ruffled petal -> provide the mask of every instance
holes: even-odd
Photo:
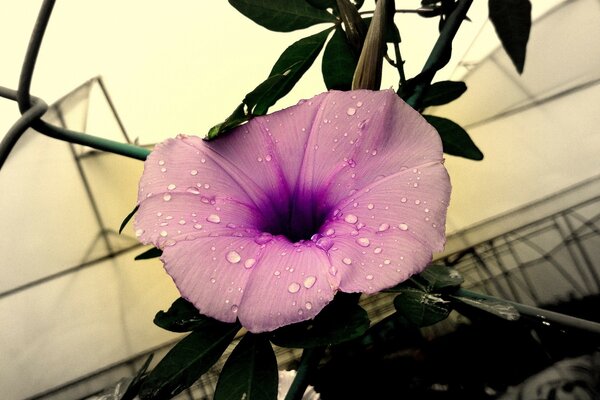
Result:
[[[261,257],[253,271],[245,290],[238,317],[243,326],[252,332],[270,331],[279,327],[313,318],[332,300],[337,289],[338,281],[329,271],[330,262],[325,252],[310,242],[292,244],[281,236],[275,238],[266,245]]]

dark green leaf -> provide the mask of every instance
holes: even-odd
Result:
[[[529,0],[489,0],[488,4],[489,8],[489,16],[495,28],[497,34],[504,48],[508,54],[519,73],[523,72],[526,54],[526,49],[529,37],[531,25],[531,4]]]
[[[334,89],[339,90],[350,90],[355,69],[358,61],[358,57],[354,52],[352,47],[348,42],[345,34],[342,28],[338,25],[334,34],[328,43],[324,51],[322,63],[322,73],[325,84],[328,90]]]
[[[142,260],[156,258],[161,256],[163,251],[157,248],[154,247],[138,255],[133,259],[136,260]]]
[[[158,326],[164,329],[174,332],[186,332],[191,331],[203,325],[210,318],[201,314],[195,306],[183,298],[180,298],[173,302],[173,303],[167,311],[159,311],[156,315],[153,322]]]
[[[225,121],[221,123],[216,125],[210,129],[207,135],[206,140],[212,140],[221,134],[226,132],[246,122],[253,116],[247,113],[246,112],[246,105],[242,102],[234,111]]]
[[[263,115],[267,113],[269,107],[275,103],[280,97],[277,96],[279,89],[283,87],[287,79],[285,75],[280,74],[271,76],[256,87],[252,92],[248,93],[244,99],[244,103],[248,105],[248,108],[253,115]]]
[[[233,351],[224,365],[219,377],[214,396],[214,400],[232,400],[236,399],[259,400],[277,400],[278,386],[278,375],[277,362],[271,345],[266,336],[247,333]]]
[[[210,319],[206,319],[204,323],[174,346],[150,373],[144,381],[140,393],[140,397],[145,400],[169,399],[189,387],[217,361],[226,349],[240,328],[239,324],[229,324]]]
[[[466,131],[461,127],[459,125],[448,119],[429,115],[423,115],[428,122],[437,130],[442,140],[443,145],[443,149],[445,153],[474,160],[483,160],[483,154],[471,139]]]
[[[464,282],[464,278],[453,268],[438,264],[432,264],[418,275],[421,279],[427,283],[427,287],[429,291],[438,291],[451,288],[458,288]]]
[[[351,340],[360,336],[368,329],[370,321],[365,310],[355,303],[336,297],[337,298],[328,305],[312,320],[307,321],[283,327],[278,329],[272,333],[271,341],[275,344],[282,347],[301,348],[310,348],[340,343]]]
[[[328,8],[335,8],[337,7],[336,0],[304,0],[309,4],[314,7],[322,10],[326,10]]]
[[[252,113],[256,115],[261,115],[267,112],[267,109],[291,90],[312,64],[322,49],[332,28],[323,31],[299,40],[291,45],[283,52],[274,65],[270,73],[268,80],[277,76],[282,77],[272,88],[270,93],[263,97],[262,101],[256,103]]]
[[[421,105],[423,108],[431,106],[436,106],[450,103],[462,95],[467,89],[465,82],[449,81],[443,81],[441,82],[437,82],[428,87],[425,91],[425,93],[421,101]]]
[[[336,17],[326,11],[316,8],[304,0],[229,0],[229,3],[240,12],[258,24],[272,31],[287,32],[308,27],[320,23],[336,23]]]
[[[134,400],[138,394],[142,383],[143,382],[143,378],[153,358],[153,354],[150,354],[134,378],[130,383],[127,388],[125,392],[119,400]]]
[[[409,288],[403,288],[394,299],[394,305],[397,311],[403,315],[407,319],[414,324],[420,327],[428,326],[447,318],[451,309],[449,302],[444,300],[436,294],[426,292],[421,290]]]
[[[481,298],[474,298],[457,295],[453,295],[451,298],[464,304],[492,314],[498,317],[511,321],[516,320],[520,318],[520,313],[509,303]]]
[[[136,205],[136,206],[125,218],[122,222],[119,229],[118,233],[121,234],[123,230],[128,223],[134,215],[138,210],[139,209],[139,205]]]

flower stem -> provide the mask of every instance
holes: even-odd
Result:
[[[542,321],[546,325],[553,323],[560,325],[585,331],[596,334],[600,334],[600,323],[578,318],[563,314],[519,303],[498,298],[491,296],[473,292],[463,289],[459,289],[455,294],[459,296],[475,299],[484,299],[508,303],[516,309],[522,314]]]
[[[326,347],[317,347],[311,348],[304,349],[296,375],[284,400],[301,400],[306,390],[311,375],[321,359],[325,351]]]
[[[474,0],[459,0],[457,5],[453,12],[449,15],[431,52],[426,62],[420,75],[420,81],[416,86],[412,95],[407,99],[407,103],[418,110],[420,100],[423,95],[425,90],[430,84],[436,72],[445,66],[450,59],[452,42],[471,5]]]

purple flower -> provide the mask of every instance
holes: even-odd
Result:
[[[182,135],[157,145],[147,159],[139,190],[139,207],[135,223],[139,240],[164,250],[161,258],[183,297],[192,303],[204,314],[225,322],[238,321],[251,332],[262,332],[315,317],[338,291],[372,293],[394,285],[421,271],[431,260],[433,252],[443,249],[445,220],[450,191],[449,177],[443,165],[441,140],[435,130],[415,111],[398,98],[393,91],[361,91],[348,92],[331,91],[287,109],[254,119],[213,143]]]

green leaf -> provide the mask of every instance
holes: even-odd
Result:
[[[258,335],[247,333],[233,351],[225,363],[218,380],[213,400],[229,400],[236,399],[259,400],[276,400],[278,391],[278,375],[277,362],[271,345],[265,335]]]
[[[450,306],[450,302],[444,300],[438,295],[420,290],[411,288],[403,288],[398,293],[394,300],[394,305],[397,311],[403,315],[407,320],[420,327],[428,326],[447,318],[451,310]]]
[[[205,324],[210,318],[201,314],[195,306],[183,298],[176,299],[167,311],[159,311],[156,315],[153,322],[158,326],[166,330],[174,332],[186,332],[191,331]]]
[[[139,205],[136,205],[136,206],[125,218],[122,222],[118,231],[119,234],[121,234],[123,230],[128,223],[134,215],[138,210],[139,209]]]
[[[307,3],[314,7],[322,10],[326,10],[328,8],[337,8],[337,5],[336,0],[306,0]]]
[[[442,81],[433,84],[427,88],[421,101],[421,105],[423,108],[431,106],[436,106],[446,104],[451,102],[458,98],[468,89],[464,82],[450,81]]]
[[[276,330],[272,333],[271,341],[275,344],[282,347],[301,348],[311,348],[341,343],[361,336],[368,328],[370,323],[366,311],[354,302],[354,303],[338,296],[328,305],[312,320],[307,321],[283,327]]]
[[[240,12],[258,24],[272,31],[287,32],[305,28],[320,23],[334,23],[338,20],[333,15],[326,11],[314,7],[305,0],[229,0],[229,3]]]
[[[217,361],[226,349],[240,328],[239,324],[229,324],[210,319],[206,319],[197,329],[183,339],[173,347],[150,373],[144,381],[141,388],[140,397],[145,400],[169,399],[189,387]]]
[[[446,289],[454,289],[459,287],[464,281],[464,279],[460,273],[454,269],[440,264],[432,264],[418,275],[419,278],[426,282],[428,291],[440,291]]]
[[[134,378],[130,383],[127,388],[125,392],[119,400],[134,400],[138,394],[142,383],[143,382],[143,378],[152,360],[154,355],[150,354]]]
[[[246,105],[242,102],[225,121],[212,127],[209,131],[207,135],[206,140],[212,140],[218,136],[248,121],[253,116],[246,112]]]
[[[464,297],[459,295],[452,295],[451,298],[464,304],[492,314],[498,317],[511,321],[518,320],[520,317],[520,313],[509,303],[481,298]]]
[[[249,105],[254,115],[261,115],[266,113],[269,107],[273,105],[278,100],[287,94],[292,89],[312,64],[322,49],[332,28],[326,30],[299,40],[287,48],[280,56],[274,65],[267,80],[276,79],[269,89],[255,105]]]
[[[325,84],[328,90],[334,89],[339,90],[350,90],[355,69],[358,61],[358,57],[354,52],[352,47],[348,42],[345,33],[339,25],[335,31],[332,37],[325,48],[322,63],[322,73]]]
[[[429,115],[422,115],[437,130],[442,140],[443,145],[443,149],[445,153],[474,160],[483,160],[483,154],[471,139],[466,131],[461,127],[459,125],[448,119]]]
[[[489,0],[488,4],[489,10],[489,16],[495,28],[497,34],[505,50],[508,54],[519,73],[523,72],[526,54],[526,49],[529,37],[531,26],[531,4],[529,0]]]
[[[161,256],[163,251],[157,248],[154,247],[134,257],[134,260],[142,260],[156,258]]]

